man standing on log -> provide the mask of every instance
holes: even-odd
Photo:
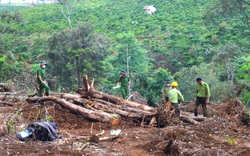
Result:
[[[171,84],[172,88],[169,92],[169,100],[171,103],[171,104],[175,109],[175,115],[178,117],[180,117],[180,111],[178,105],[178,99],[180,99],[183,103],[184,101],[184,99],[180,91],[178,89],[177,91],[178,83],[176,82],[174,82]]]
[[[40,63],[40,67],[37,71],[37,79],[39,86],[39,90],[38,90],[40,98],[41,96],[42,98],[43,94],[44,88],[46,92],[46,96],[50,95],[49,94],[49,88],[48,84],[46,80],[46,73],[45,69],[46,65],[47,65],[45,61],[41,61]]]
[[[162,103],[167,102],[168,102],[169,98],[169,92],[171,89],[171,82],[168,78],[165,83],[162,87],[161,91],[162,95]]]
[[[120,83],[121,88],[121,92],[124,99],[127,99],[128,97],[128,85],[130,85],[130,80],[128,76],[127,76],[125,71],[121,71],[120,74],[119,80],[118,83]]]
[[[197,81],[196,90],[197,94],[196,92],[196,99],[194,111],[194,115],[197,116],[198,114],[198,108],[201,103],[203,111],[203,116],[206,117],[207,117],[207,111],[206,104],[209,103],[210,93],[209,85],[207,83],[203,82],[201,78],[199,77],[195,80]]]

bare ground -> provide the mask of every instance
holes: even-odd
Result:
[[[56,155],[64,156],[68,155],[101,156],[162,156],[166,155],[197,156],[250,156],[250,135],[249,118],[244,116],[243,112],[248,112],[238,100],[229,100],[225,103],[208,105],[209,117],[195,125],[179,121],[173,125],[162,128],[141,126],[139,121],[128,119],[121,120],[119,124],[113,125],[110,123],[105,123],[90,121],[79,115],[74,114],[57,104],[52,102],[38,103],[28,104],[25,100],[21,100],[16,98],[8,98],[3,101],[13,104],[13,106],[5,104],[0,104],[0,122],[1,126],[0,133],[0,156],[11,155],[21,155],[58,156]],[[20,141],[16,138],[16,134],[24,129],[31,123],[37,121],[37,117],[41,120],[51,118],[53,122],[57,123],[61,137],[52,142],[41,142],[30,140],[24,141]],[[119,129],[123,130],[118,138],[104,141],[94,139],[90,142],[85,139],[101,132],[105,132],[98,138],[111,137],[110,131]],[[194,103],[189,104],[181,107],[181,113],[188,114],[191,118],[193,115],[192,111]],[[202,112],[199,109],[200,117]]]

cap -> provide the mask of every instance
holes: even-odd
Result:
[[[126,72],[125,71],[121,71],[120,74],[126,74]]]
[[[196,79],[197,83],[198,81],[202,81],[203,80],[199,77],[197,78]]]
[[[40,62],[40,65],[47,65],[47,64],[44,60]]]
[[[170,79],[167,79],[165,83],[168,84],[172,83],[171,82]]]

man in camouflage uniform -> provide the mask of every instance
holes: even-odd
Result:
[[[125,71],[121,71],[120,74],[119,81],[118,82],[120,83],[121,91],[123,98],[126,99],[128,98],[128,85],[130,85],[130,80],[128,76],[127,76]]]
[[[46,65],[47,65],[45,61],[41,61],[40,63],[40,67],[37,71],[37,81],[39,85],[39,90],[38,90],[40,98],[41,97],[43,96],[44,88],[46,92],[46,96],[50,95],[49,94],[49,88],[48,84],[46,80],[46,73],[45,69]]]

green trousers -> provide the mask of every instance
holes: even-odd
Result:
[[[126,86],[121,86],[121,91],[123,98],[123,99],[127,99],[128,95],[128,87]]]
[[[49,86],[43,83],[39,83],[39,96],[42,97],[43,96],[44,88],[46,92],[46,96],[50,95],[49,94]]]

